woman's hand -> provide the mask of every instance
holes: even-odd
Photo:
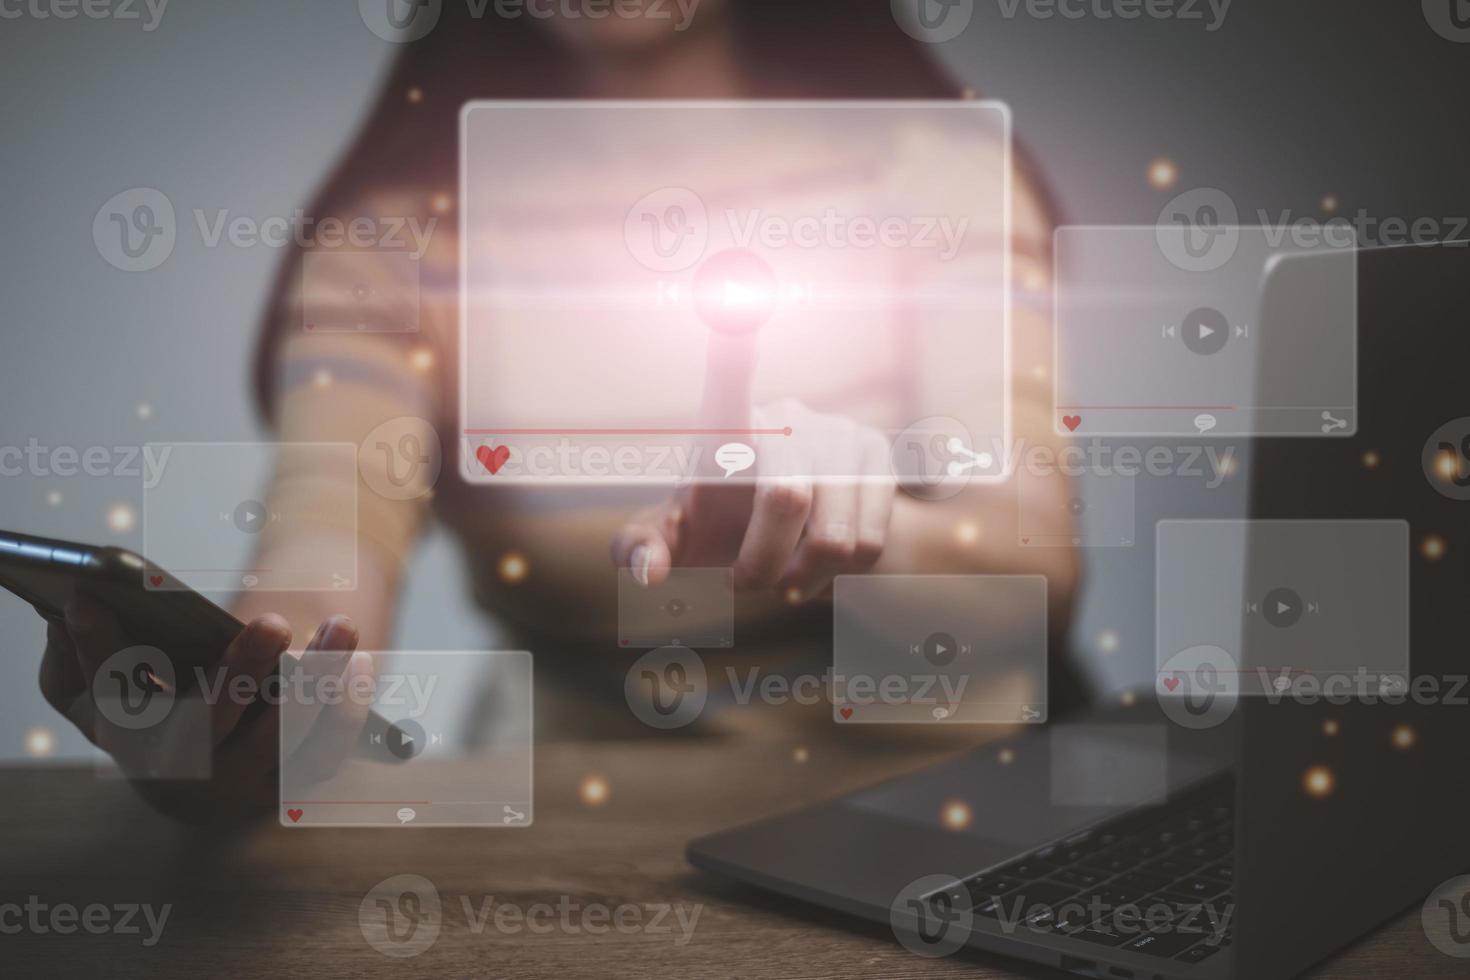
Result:
[[[203,690],[192,689],[174,702],[168,714],[142,731],[113,723],[116,700],[109,702],[112,679],[99,673],[112,655],[136,645],[109,610],[90,599],[78,598],[66,607],[64,620],[48,616],[48,641],[39,681],[44,698],[95,744],[110,752],[142,796],[162,811],[189,822],[226,821],[250,816],[276,803],[280,760],[281,698],[257,700],[258,692],[278,690],[267,681],[290,655],[291,629],[281,617],[267,614],[252,620],[205,675],[209,682]],[[364,699],[347,697],[320,710],[288,763],[324,777],[334,773],[355,745],[369,711]],[[336,672],[344,683],[372,684],[372,662],[368,654],[354,654],[359,634],[351,621],[338,615],[323,622],[307,649],[315,652],[311,667],[318,673]],[[154,778],[138,771],[139,765],[154,766],[184,742],[201,737],[210,739],[209,778]],[[201,712],[179,710],[187,701],[191,708],[202,702],[208,709],[207,736]]]
[[[612,549],[614,564],[630,568],[634,577],[645,586],[661,584],[674,566],[733,567],[736,588],[745,591],[773,590],[796,603],[826,593],[836,575],[868,571],[884,550],[894,503],[895,483],[888,461],[889,441],[876,430],[837,417],[818,413],[791,399],[757,410],[751,408],[750,389],[755,358],[754,338],[711,334],[703,416],[706,431],[720,433],[701,439],[698,480],[663,503],[638,514],[616,535]],[[726,442],[744,442],[756,449],[755,478],[726,478],[713,459],[715,449]],[[761,429],[776,430],[776,434],[740,435]]]

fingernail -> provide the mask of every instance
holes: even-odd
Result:
[[[638,583],[646,588],[649,584],[649,578],[652,554],[650,548],[646,545],[638,545],[631,556],[631,571],[633,576]]]
[[[77,634],[86,634],[94,627],[96,618],[95,611],[90,604],[82,600],[73,600],[66,605],[64,613],[67,624],[71,631]]]
[[[326,649],[339,650],[349,648],[355,644],[357,637],[357,632],[355,626],[348,617],[340,615],[333,615],[322,626],[320,635],[321,647]]]

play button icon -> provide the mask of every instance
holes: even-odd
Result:
[[[959,651],[959,645],[953,636],[944,632],[936,632],[925,638],[922,649],[923,655],[928,662],[937,667],[945,666],[953,662]]]
[[[1300,619],[1303,609],[1300,596],[1294,591],[1288,588],[1278,588],[1270,591],[1265,597],[1262,603],[1262,612],[1267,621],[1274,627],[1285,628],[1292,626]]]
[[[1199,308],[1189,313],[1182,322],[1180,328],[1180,336],[1187,348],[1198,355],[1209,355],[1217,353],[1226,345],[1230,335],[1230,326],[1223,314],[1211,308]]]
[[[232,516],[232,520],[236,528],[243,533],[252,534],[259,534],[264,528],[268,520],[268,511],[264,504],[258,501],[248,500],[239,504],[235,509]]]
[[[410,760],[422,751],[426,743],[426,737],[423,728],[414,721],[406,719],[395,722],[389,726],[384,739],[384,744],[393,755],[402,760]]]

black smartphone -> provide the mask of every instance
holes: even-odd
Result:
[[[170,659],[180,694],[194,687],[192,680],[219,663],[229,645],[243,630],[245,625],[225,610],[141,556],[119,547],[84,545],[0,530],[0,586],[35,606],[43,615],[61,618],[69,601],[81,595],[110,609],[133,644],[157,648]],[[403,736],[375,711],[369,717],[360,748],[371,757],[390,764],[401,760],[402,755],[383,751],[383,745]],[[295,662],[289,657],[282,660],[288,677]],[[265,706],[262,700],[248,709],[253,713]]]
[[[120,548],[82,545],[0,530],[0,585],[25,600],[47,616],[61,617],[68,602],[80,595],[97,602],[116,614],[126,634],[137,644],[155,647],[165,653],[179,668],[212,667],[245,626],[233,615],[134,553]],[[193,671],[178,670],[179,677]]]

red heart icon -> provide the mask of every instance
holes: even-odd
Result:
[[[488,470],[491,475],[496,475],[510,458],[510,449],[504,445],[496,447],[482,446],[477,449],[476,456],[479,462]]]
[[[853,713],[853,708],[849,707],[845,707],[840,709],[839,713],[844,720],[849,719]]]
[[[1062,418],[1063,425],[1070,431],[1075,432],[1080,425],[1082,420],[1081,416],[1069,415]]]
[[[1173,676],[1163,680],[1165,686],[1171,693],[1179,686],[1180,680],[1178,676]]]
[[[304,815],[303,809],[289,809],[286,814],[292,822],[297,824]]]
[[[163,575],[154,575],[149,578],[150,585],[156,588],[162,585],[164,581]]]
[[[1023,545],[1029,545],[1030,537],[1023,537],[1021,540]]]

